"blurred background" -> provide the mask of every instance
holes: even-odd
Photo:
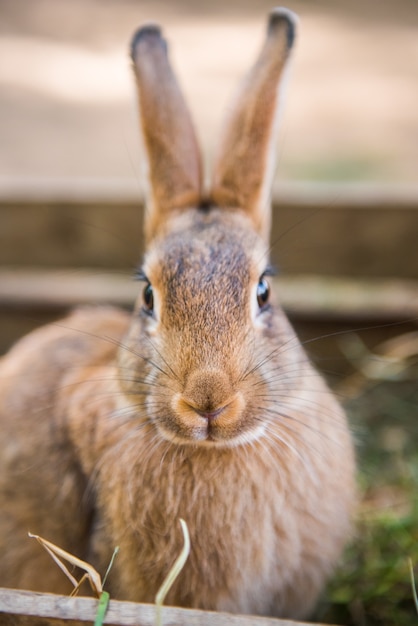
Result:
[[[172,59],[191,106],[204,149],[210,156],[220,123],[238,78],[247,70],[262,42],[266,14],[272,6],[271,0],[190,1],[186,0],[0,0],[0,134],[1,138],[0,169],[3,176],[34,179],[117,178],[135,184],[138,178],[137,130],[132,79],[127,55],[129,39],[137,26],[148,21],[160,22],[170,44]],[[301,16],[299,33],[282,121],[279,178],[285,181],[340,181],[415,184],[418,159],[418,6],[416,0],[366,0],[306,2],[290,0],[287,5]]]
[[[0,0],[0,269],[0,319],[0,352],[27,330],[78,303],[109,300],[129,307],[135,294],[129,277],[141,257],[142,188],[136,98],[128,54],[130,37],[138,25],[151,21],[160,23],[169,42],[171,59],[191,108],[207,166],[216,147],[220,127],[241,76],[246,73],[262,43],[270,0],[210,0]],[[291,0],[287,5],[301,17],[281,122],[276,180],[273,193],[274,214],[272,240],[272,259],[283,271],[278,294],[301,333],[319,334],[321,323],[396,322],[418,316],[416,281],[418,274],[418,180],[418,4],[416,0],[368,0],[303,2]]]
[[[273,200],[272,258],[281,270],[275,289],[312,358],[327,377],[348,409],[358,445],[362,501],[356,538],[322,608],[321,620],[358,626],[408,626],[416,621],[407,556],[418,564],[417,450],[418,358],[418,0],[295,0],[286,4],[301,17],[282,117]],[[137,288],[130,277],[141,256],[142,184],[135,95],[128,54],[130,36],[139,25],[151,21],[160,23],[169,42],[172,62],[191,108],[207,165],[216,147],[220,126],[240,77],[248,70],[261,44],[271,0],[0,0],[0,353],[5,352],[16,339],[39,324],[56,319],[77,304],[112,303],[131,308]]]

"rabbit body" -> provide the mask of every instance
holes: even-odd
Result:
[[[236,186],[232,175],[221,155],[209,205],[199,203],[199,167],[184,167],[183,187],[178,189],[180,174],[167,176],[154,170],[172,158],[156,159],[161,143],[145,129],[154,127],[146,116],[157,114],[146,100],[153,88],[156,66],[159,83],[168,84],[176,120],[184,114],[179,150],[180,166],[190,162],[195,143],[192,135],[184,145],[184,133],[190,133],[184,107],[164,72],[170,72],[158,29],[148,28],[137,34],[133,47],[152,193],[146,224],[147,250],[141,272],[145,285],[132,316],[114,309],[81,309],[57,324],[36,331],[19,342],[0,363],[0,415],[3,438],[0,480],[0,585],[59,592],[67,588],[40,547],[24,537],[31,530],[93,564],[103,574],[115,546],[121,547],[106,584],[114,598],[151,602],[182,546],[179,518],[186,520],[191,538],[191,555],[165,601],[170,604],[213,610],[292,617],[306,616],[312,609],[347,540],[355,497],[353,446],[344,413],[319,374],[314,370],[280,307],[271,301],[265,275],[268,262],[268,219],[263,202],[247,201],[265,181],[262,176],[243,177],[240,198],[228,201]],[[286,53],[293,22],[283,10],[271,17],[268,38],[276,38]],[[272,120],[267,110],[265,125],[269,131]],[[263,172],[266,164],[255,155]],[[224,150],[230,154],[228,134]]]

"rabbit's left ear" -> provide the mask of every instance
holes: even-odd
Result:
[[[148,194],[146,199],[145,232],[147,241],[151,240],[164,225],[169,214],[174,211],[199,205],[201,201],[202,171],[200,154],[190,114],[168,59],[167,46],[157,25],[147,25],[136,31],[131,44],[131,53],[138,90],[141,127],[147,167]]]
[[[215,165],[211,197],[213,202],[221,207],[239,208],[244,210],[251,219],[258,232],[267,240],[269,235],[271,218],[270,196],[274,173],[275,159],[275,145],[278,109],[281,103],[280,86],[295,36],[297,18],[292,12],[282,8],[276,8],[270,13],[266,38],[261,53],[242,86],[225,128],[223,139]]]

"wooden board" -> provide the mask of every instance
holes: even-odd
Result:
[[[93,624],[97,609],[97,600],[84,597],[70,597],[5,589],[0,589],[0,625],[5,626],[34,626],[40,623],[44,626],[58,626],[62,624],[70,624],[74,619],[80,623]],[[243,616],[171,607],[162,607],[162,626],[302,626],[306,623],[278,619],[249,616]],[[108,609],[104,623],[108,625],[119,626],[156,626],[156,609],[154,605],[141,604],[111,600]]]
[[[297,275],[293,276],[283,276],[273,279],[276,298],[291,316],[319,319],[369,320],[396,321],[418,317],[418,281],[395,279],[358,279],[328,276]],[[109,304],[131,309],[142,286],[133,279],[133,273],[73,268],[38,270],[19,268],[10,269],[0,268],[0,308],[4,310],[48,310],[59,313],[80,305]]]
[[[277,186],[274,191],[273,230],[271,240],[273,261],[288,274],[312,273],[330,276],[418,278],[418,188],[351,187],[310,185],[293,187]],[[139,188],[115,181],[59,183],[52,181],[41,183],[8,183],[0,180],[0,265],[14,266],[132,268],[141,260],[143,245],[141,236],[143,211]]]

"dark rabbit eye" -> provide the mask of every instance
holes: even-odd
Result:
[[[153,312],[154,302],[153,290],[152,285],[148,283],[144,288],[143,293],[143,301],[145,309],[149,312]]]
[[[257,288],[257,299],[258,305],[260,309],[264,308],[268,302],[270,293],[270,288],[268,283],[266,279],[262,277],[259,282]]]

